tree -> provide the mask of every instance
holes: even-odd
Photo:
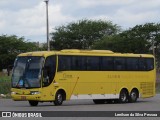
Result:
[[[160,61],[160,25],[159,23],[148,23],[141,25],[136,25],[135,27],[128,29],[130,30],[123,31],[123,32],[113,36],[108,37],[104,37],[99,41],[94,43],[93,47],[91,48],[96,49],[108,49],[112,50],[116,52],[129,53],[127,52],[136,53],[149,53],[153,54],[154,48],[155,50],[155,56],[157,61],[157,64],[158,68],[160,66],[160,62],[159,63],[158,61]]]
[[[25,41],[23,37],[18,38],[17,36],[13,35],[11,36],[4,35],[0,36],[0,70],[1,70],[8,67],[8,65],[13,65],[14,60],[17,55],[23,52],[38,50],[38,48],[35,44],[28,42]]]
[[[93,20],[80,20],[80,21],[73,23],[69,23],[69,24],[65,26],[63,25],[55,29],[56,31],[51,33],[51,45],[52,49],[60,50],[61,49],[68,49],[72,48],[79,49],[90,49],[95,41],[97,41],[101,39],[102,37],[107,36],[113,35],[118,33],[120,30],[120,26],[119,28],[116,24],[112,24],[112,22],[105,21],[99,20],[91,21]]]
[[[159,45],[160,43],[160,24],[156,23],[158,24],[154,23],[147,23],[143,25],[137,25],[131,29],[127,31],[123,32],[127,35],[126,38],[129,38],[134,40],[138,40],[142,42],[142,44],[146,45],[144,46],[146,49],[146,50],[142,52],[149,53],[152,48],[153,45],[153,43],[156,49]],[[138,51],[141,52],[143,51]]]
[[[153,41],[155,47],[158,48],[160,44],[160,26],[159,24],[151,23],[147,23],[143,25],[136,25],[135,27],[128,29],[130,30],[123,31],[123,32],[113,36],[109,37],[105,37],[99,41],[94,44],[93,47],[93,48],[100,49],[114,49],[115,51],[124,52],[142,53],[150,53],[151,51],[152,45],[153,47]]]

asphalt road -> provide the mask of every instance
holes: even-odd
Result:
[[[30,107],[27,101],[14,101],[10,99],[0,99],[0,111],[37,111],[145,111],[143,110],[150,111],[160,111],[160,94],[157,94],[155,97],[143,99],[137,99],[139,100],[135,103],[119,104],[120,103],[114,104],[94,104],[92,100],[76,100],[64,101],[64,103],[60,106],[55,106],[53,105],[55,104],[46,102],[42,103],[38,103],[40,104],[36,107]]]
[[[0,99],[0,111],[36,111],[34,112],[41,111],[160,111],[160,94],[157,94],[156,96],[152,98],[140,99],[135,103],[119,104],[120,103],[112,104],[94,104],[92,100],[75,100],[65,101],[62,106],[54,106],[53,103],[38,103],[40,104],[36,107],[30,107],[27,101],[14,101],[10,99]],[[65,120],[66,120],[70,118],[65,118]],[[127,118],[125,117],[125,119],[129,119]],[[58,118],[56,119],[61,119],[59,118]],[[117,117],[116,119],[118,120]],[[150,119],[149,117],[148,120]],[[85,119],[84,117],[83,119]],[[96,117],[95,119],[97,119]],[[156,117],[155,119],[157,119]]]

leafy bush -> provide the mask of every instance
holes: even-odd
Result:
[[[9,76],[0,76],[0,94],[6,94],[10,93],[11,85],[11,77]]]

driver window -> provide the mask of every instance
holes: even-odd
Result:
[[[43,85],[43,86],[47,86],[51,84],[54,78],[56,69],[56,56],[49,56],[48,58],[47,56],[45,63],[43,73],[43,82],[44,80]]]

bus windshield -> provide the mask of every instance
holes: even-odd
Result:
[[[36,88],[41,87],[41,75],[42,67],[44,62],[44,58],[42,57],[34,57],[36,56],[32,57],[31,55],[31,57],[27,56],[23,56],[21,57],[17,57],[15,61],[12,77],[12,87],[19,88]]]

